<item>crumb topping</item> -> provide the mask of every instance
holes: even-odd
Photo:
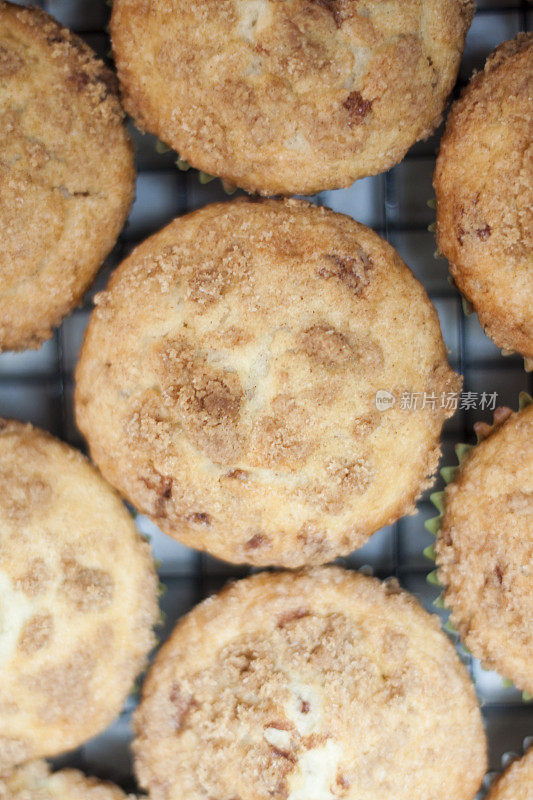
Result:
[[[126,107],[141,128],[149,130],[171,145],[194,166],[250,191],[265,194],[312,194],[320,190],[350,185],[355,179],[380,172],[399,162],[412,143],[429,135],[439,122],[446,98],[455,81],[465,36],[474,12],[471,0],[393,0],[384,6],[380,0],[282,0],[196,0],[174,3],[172,15],[162,0],[146,5],[119,0],[114,3],[111,24],[113,49]]]
[[[38,347],[64,315],[76,305],[117,238],[133,198],[134,171],[132,150],[125,131],[114,76],[83,41],[39,10],[0,1],[0,350]]]
[[[0,731],[0,776],[28,758],[53,755],[73,748],[105,728],[120,710],[153,642],[152,626],[157,614],[156,579],[148,546],[140,540],[131,519],[117,496],[80,454],[46,434],[21,423],[2,421],[0,428]]]
[[[233,796],[245,800],[361,800],[389,796],[399,800],[436,800],[444,794],[451,800],[472,800],[484,773],[484,743],[479,713],[469,681],[451,646],[418,605],[392,585],[390,593],[376,581],[329,568],[308,573],[264,575],[237,584],[198,607],[179,625],[152,668],[136,718],[135,763],[140,779],[155,800],[224,800]],[[208,641],[196,649],[199,630]]]
[[[0,800],[74,800],[136,800],[133,795],[126,796],[123,791],[113,784],[101,781],[95,778],[85,776],[81,772],[71,769],[65,769],[52,773],[48,764],[43,761],[33,761],[17,769],[6,778],[0,781]]]
[[[450,412],[438,406],[406,412],[400,408],[401,389],[432,392],[438,397],[458,386],[458,379],[448,366],[436,314],[423,290],[393,250],[367,228],[346,217],[297,201],[235,202],[211,206],[177,220],[136,249],[113,276],[109,289],[98,296],[77,371],[76,411],[79,424],[104,475],[159,526],[182,541],[232,561],[293,566],[326,561],[363,543],[373,532],[409,510],[437,466],[440,427]],[[376,392],[385,386],[397,395],[397,405],[384,414],[376,410]],[[212,278],[204,287],[206,270]]]
[[[441,146],[434,179],[437,201],[437,237],[439,249],[449,261],[452,275],[460,290],[474,307],[485,330],[500,348],[519,352],[527,358],[533,358],[533,271],[530,266],[533,249],[533,152],[531,146],[533,130],[533,34],[521,33],[514,39],[499,46],[488,59],[484,69],[475,75],[461,97],[452,107]]]
[[[472,450],[461,466],[456,480],[446,488],[444,520],[436,547],[440,581],[446,586],[445,601],[452,611],[451,618],[471,651],[491,669],[496,669],[523,690],[533,692],[533,405],[518,413],[506,414],[489,435]]]

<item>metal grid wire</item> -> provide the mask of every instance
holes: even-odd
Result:
[[[322,192],[315,201],[347,214],[370,226],[390,241],[423,283],[437,309],[452,366],[464,376],[464,391],[498,393],[498,403],[516,407],[520,390],[533,391],[532,375],[528,377],[518,356],[505,358],[483,333],[475,316],[465,316],[459,295],[449,283],[447,262],[434,258],[435,240],[428,227],[434,220],[434,212],[427,204],[433,195],[431,182],[441,129],[433,137],[413,147],[402,163],[383,175],[360,180],[348,189]],[[195,171],[181,172],[176,168],[174,152],[159,153],[154,137],[140,134],[130,122],[129,128],[135,144],[138,175],[136,199],[125,229],[80,309],[74,311],[41,350],[0,356],[0,414],[33,422],[78,447],[85,447],[73,420],[73,372],[95,292],[105,287],[111,270],[142,240],[176,216],[226,196],[218,180],[202,186]],[[419,504],[419,513],[377,532],[365,546],[340,562],[350,569],[370,565],[378,577],[393,575],[431,611],[447,616],[432,605],[439,591],[426,583],[426,576],[432,567],[423,555],[423,549],[433,541],[423,522],[436,514],[426,494]],[[250,569],[234,567],[184,547],[159,532],[145,517],[137,516],[138,529],[150,535],[166,592],[160,601],[166,618],[159,637],[166,638],[178,618],[204,597],[221,587],[229,578],[247,575]],[[516,689],[503,687],[497,675],[483,671],[471,657],[468,662],[482,705],[489,739],[491,769],[499,769],[502,754],[507,751],[520,752],[524,737],[533,735],[533,704],[525,705]],[[481,0],[468,37],[455,96],[496,45],[530,26],[532,12],[525,1]],[[129,744],[131,734],[128,721],[137,700],[132,695],[121,717],[103,734],[59,761],[80,767],[89,772],[118,780],[128,789],[132,784]],[[105,0],[43,0],[38,4],[80,35],[107,61],[111,53],[107,28],[110,9]],[[455,464],[454,444],[473,441],[473,422],[491,417],[489,411],[461,410],[445,425],[443,441],[443,464]]]

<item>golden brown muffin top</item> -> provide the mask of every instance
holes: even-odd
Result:
[[[0,800],[135,800],[134,795],[127,795],[118,787],[110,783],[86,776],[77,770],[69,769],[61,770],[52,774],[45,761],[35,761],[17,769],[6,778],[0,780]]]
[[[441,394],[458,389],[459,381],[447,364],[437,316],[424,291],[394,250],[370,229],[330,210],[297,201],[237,201],[212,205],[178,219],[137,248],[112,276],[108,289],[97,298],[77,370],[76,409],[78,423],[103,474],[141,511],[181,542],[234,562],[293,566],[327,561],[362,545],[375,530],[414,510],[415,500],[438,465],[440,427],[450,412],[440,407]],[[435,406],[403,411],[399,398],[403,389],[436,394]],[[376,391],[395,392],[396,405],[383,413],[376,409]]]
[[[518,413],[507,412],[506,421],[500,421],[486,439],[473,448],[460,466],[457,477],[446,489],[444,517],[436,548],[439,579],[445,587],[445,603],[452,611],[451,618],[471,652],[489,668],[497,670],[523,690],[533,693],[533,404]]]
[[[533,800],[533,749],[532,747],[524,757],[513,762],[496,782],[489,793],[487,800]]]
[[[528,361],[533,358],[533,153],[531,144],[533,133],[533,34],[519,34],[514,40],[505,42],[489,57],[483,71],[475,75],[459,100],[452,106],[438,157],[434,181],[437,198],[437,238],[439,248],[449,261],[452,274],[460,290],[473,305],[486,332],[501,349],[519,351]]]
[[[153,0],[115,0],[111,24],[113,48],[126,108],[140,127],[154,133],[196,167],[250,191],[265,194],[303,194],[350,185],[355,179],[383,171],[401,160],[407,149],[416,141],[429,135],[439,122],[444,103],[454,83],[474,6],[470,0],[314,0]]]
[[[71,749],[104,729],[117,716],[154,641],[152,630],[157,614],[156,578],[149,547],[138,534],[130,516],[117,495],[80,453],[30,425],[0,420],[0,776],[27,759],[56,754]]]
[[[332,567],[294,573],[262,574],[238,582],[198,606],[183,619],[160,651],[145,683],[142,701],[135,718],[136,737],[134,748],[138,778],[153,800],[229,800],[381,800],[472,800],[481,782],[486,764],[484,731],[472,684],[450,641],[442,632],[437,618],[429,616],[412,596],[401,590],[395,580],[387,583]]]
[[[114,77],[86,44],[39,9],[30,9],[0,1],[0,350],[38,347],[62,317],[73,309],[114,244],[127,215],[133,197],[134,181],[133,155],[116,92]]]

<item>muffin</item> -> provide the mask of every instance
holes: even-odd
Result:
[[[306,194],[350,185],[355,179],[381,172],[399,162],[412,144],[429,135],[440,121],[446,99],[455,81],[467,31],[474,13],[472,0],[373,0],[361,4],[353,0],[195,0],[153,0],[148,4],[134,0],[114,0],[111,26],[113,49],[126,108],[141,129],[154,133],[195,167],[254,193],[266,194]]]
[[[52,774],[45,761],[36,761],[19,768],[2,781],[0,777],[0,800],[135,800],[134,795],[127,795],[115,785],[92,778],[87,777],[77,770],[69,769],[61,770]]]
[[[362,545],[375,530],[414,510],[416,498],[429,484],[438,462],[440,429],[449,412],[439,399],[460,386],[458,378],[449,368],[436,313],[423,289],[393,249],[369,229],[347,217],[301,201],[236,201],[209,206],[176,220],[135,249],[112,276],[107,290],[98,295],[76,372],[76,416],[100,470],[125,497],[166,532],[182,542],[232,562],[295,567],[307,563],[323,563]],[[440,401],[407,411],[401,403],[402,390],[431,393]],[[379,411],[381,395],[392,404]]]
[[[152,627],[157,615],[156,579],[149,547],[138,535],[131,518],[119,498],[81,454],[43,432],[21,423],[0,421],[0,775],[5,775],[18,763],[72,749],[104,729],[119,712],[154,642]]]
[[[525,756],[519,760],[513,762],[501,777],[492,787],[487,797],[487,800],[533,800],[533,748],[531,748]]]
[[[499,347],[506,351],[516,351],[525,357],[527,367],[533,367],[533,165],[530,145],[533,132],[533,34],[520,34],[514,39],[499,46],[489,58],[483,71],[476,74],[458,101],[452,106],[441,145],[434,178],[437,201],[437,239],[439,249],[449,261],[452,276],[460,291],[473,306],[485,331]]]
[[[451,621],[474,656],[480,659],[487,668],[496,670],[526,692],[533,693],[533,403],[516,413],[504,408],[495,413],[495,424],[491,427],[483,423],[477,428],[482,440],[462,460],[455,478],[445,489],[443,515],[435,549],[439,581],[444,587],[444,602],[451,610]]]
[[[385,582],[330,566],[298,573],[261,574],[242,580],[200,604],[180,622],[159,653],[145,683],[141,704],[136,713],[134,749],[138,778],[153,800],[224,800],[234,796],[244,800],[334,800],[443,800],[472,800],[481,783],[486,765],[485,738],[475,694],[466,670],[435,617],[431,616],[394,581]]]
[[[135,177],[132,148],[126,132],[112,74],[87,45],[40,10],[0,1],[0,351],[36,348],[52,335],[52,328],[77,305],[118,237],[133,199]]]

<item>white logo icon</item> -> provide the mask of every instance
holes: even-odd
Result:
[[[393,407],[395,403],[395,398],[393,394],[388,391],[384,390],[377,390],[375,397],[375,405],[377,409],[381,412],[385,411]]]

